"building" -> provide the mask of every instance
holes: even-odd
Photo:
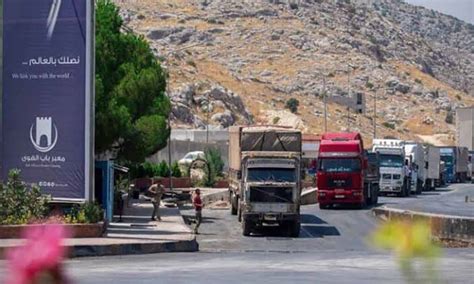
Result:
[[[337,90],[329,96],[328,97],[328,101],[331,102],[347,107],[353,111],[362,114],[366,112],[366,101],[365,94],[360,92],[353,92],[349,94],[341,90]]]
[[[474,107],[469,107],[467,108],[460,108],[456,110],[456,140],[457,146],[466,147],[471,151],[474,151]]]

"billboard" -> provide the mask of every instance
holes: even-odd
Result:
[[[56,200],[85,200],[90,198],[92,144],[91,143],[91,111],[92,95],[91,82],[92,66],[91,62],[92,0],[3,0],[3,62],[2,123],[2,147],[1,151],[2,175],[4,180],[10,169],[16,168],[22,170],[22,177],[26,182],[38,184],[44,193],[49,194]]]

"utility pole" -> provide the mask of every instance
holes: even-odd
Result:
[[[168,117],[167,124],[169,131],[170,131],[168,139],[168,152],[169,174],[169,188],[171,192],[173,189],[172,176],[171,165],[172,161],[171,154],[171,121],[170,114]],[[171,95],[169,87],[170,87],[170,70],[171,62],[166,69],[167,78],[166,76],[166,92],[167,96],[171,99]],[[166,58],[167,58],[176,52],[185,50],[194,47],[203,45],[202,43],[199,43],[191,45],[172,51],[171,51],[166,54]]]
[[[168,154],[169,174],[169,190],[171,191],[173,190],[172,173],[171,166],[172,168],[171,147],[171,112],[168,116],[167,122],[169,131],[170,131],[168,139]],[[169,89],[170,81],[170,77],[169,66],[167,69],[166,92],[167,96],[171,99],[170,88]]]
[[[349,95],[348,93],[349,98],[349,102],[351,102],[352,97],[351,96],[351,86],[350,82],[351,72],[351,67],[352,66],[348,65],[348,75]],[[350,108],[351,107],[347,106],[347,132],[351,131],[350,130]]]
[[[209,92],[207,92],[207,100],[206,117],[206,147],[208,147],[209,141],[209,117],[210,105],[209,96]]]
[[[376,126],[377,112],[377,108],[376,110],[377,104],[377,90],[374,90],[374,105],[373,122],[373,138],[376,139]]]
[[[327,122],[327,98],[326,83],[326,79],[324,75],[323,80],[323,92],[324,110],[324,127],[326,133],[328,131]]]

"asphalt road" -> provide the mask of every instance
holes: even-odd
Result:
[[[278,231],[273,228],[266,229],[261,236],[243,237],[235,216],[231,216],[228,210],[203,210],[204,222],[201,227],[202,234],[198,236],[201,251],[197,253],[166,254],[76,259],[67,262],[67,269],[75,283],[96,283],[111,282],[115,284],[128,283],[310,283],[408,283],[399,269],[397,259],[389,253],[374,249],[368,240],[370,233],[377,227],[378,221],[371,214],[369,209],[361,210],[345,209],[321,210],[316,206],[302,206],[302,228],[300,237],[295,239],[279,236]],[[419,261],[416,263],[417,279],[416,283],[474,283],[474,249],[445,249],[443,255],[435,265],[434,272]],[[464,185],[452,186],[453,191],[439,191],[440,195],[426,194],[422,196],[406,198],[388,197],[379,198],[380,204],[391,205],[410,203],[414,206],[425,199],[444,200],[447,195],[457,196],[463,190]],[[0,262],[0,275],[3,275],[4,263]],[[182,214],[192,214],[192,210],[184,210]],[[436,277],[438,281],[434,282],[430,277]]]
[[[474,184],[455,184],[448,187],[429,192],[425,192],[420,196],[413,195],[407,198],[402,199],[398,198],[382,199],[382,202],[388,207],[407,210],[446,215],[461,216],[474,217]],[[468,196],[468,202],[465,201]]]

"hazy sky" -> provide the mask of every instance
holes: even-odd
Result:
[[[443,13],[451,15],[456,17],[467,22],[474,23],[474,0],[404,0],[407,2],[413,4],[422,6],[439,11]]]

